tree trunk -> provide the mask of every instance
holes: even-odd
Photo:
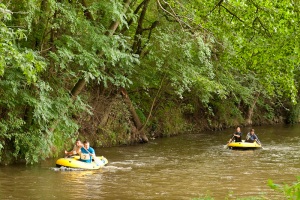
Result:
[[[142,128],[143,128],[143,126],[141,122],[131,101],[125,88],[121,88],[121,93],[124,99],[125,103],[126,103],[133,118],[134,123],[137,129],[139,135],[142,142],[148,142],[148,139],[145,133]]]
[[[257,93],[256,97],[255,97],[254,101],[248,111],[248,115],[246,121],[246,125],[252,125],[252,119],[254,108],[260,95],[260,93]]]
[[[82,90],[84,87],[86,83],[86,81],[82,78],[80,79],[79,79],[71,91],[71,94],[74,101],[78,95]]]
[[[146,13],[148,5],[150,0],[144,0],[143,3],[143,8],[138,21],[138,24],[134,38],[134,42],[133,44],[132,51],[137,54],[140,54],[141,52],[141,39],[143,31],[143,23]]]
[[[86,0],[82,0],[81,4],[85,7],[84,14],[86,17],[88,19],[92,21],[94,21],[94,19],[91,13],[87,8],[87,5]]]

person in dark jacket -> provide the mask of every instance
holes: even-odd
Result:
[[[236,129],[236,130],[235,134],[234,132],[232,138],[230,139],[228,143],[233,142],[231,141],[240,142],[242,141],[242,133],[240,128],[239,125]]]

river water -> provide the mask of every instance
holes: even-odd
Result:
[[[255,127],[256,133],[263,144],[263,149],[242,151],[225,149],[224,147],[234,130],[228,130],[217,132],[206,132],[196,133],[167,138],[152,140],[146,144],[131,146],[96,149],[97,155],[103,155],[109,160],[109,164],[101,170],[89,171],[78,171],[62,170],[55,167],[55,159],[49,159],[36,166],[29,166],[17,165],[0,167],[0,199],[41,199],[45,200],[60,199],[68,200],[85,199],[107,199],[112,200],[157,199],[199,199],[208,196],[212,197],[216,200],[221,199],[235,199],[256,196],[266,199],[284,199],[281,193],[273,191],[267,184],[269,178],[279,184],[285,183],[290,184],[296,182],[296,177],[300,175],[300,125],[294,126],[279,126]],[[243,137],[250,128],[242,128]]]

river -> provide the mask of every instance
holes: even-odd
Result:
[[[164,199],[198,199],[203,198],[207,195],[216,199],[230,199],[245,198],[253,196],[263,197],[267,199],[283,199],[282,193],[273,191],[267,184],[269,178],[279,184],[285,183],[290,184],[295,182],[300,173],[300,125],[294,126],[279,126],[255,127],[256,133],[263,144],[263,149],[242,151],[225,149],[224,147],[234,130],[217,131],[213,132],[209,131],[199,133],[187,134],[174,137],[152,140],[146,144],[131,146],[96,149],[97,155],[103,155],[109,160],[109,164],[101,170],[89,171],[78,171],[62,170],[55,167],[55,159],[49,159],[38,165],[32,166],[17,165],[0,167],[0,199],[37,199],[50,200],[55,199],[74,200],[95,199],[122,200],[151,199],[155,200]],[[243,137],[250,128],[242,128]]]

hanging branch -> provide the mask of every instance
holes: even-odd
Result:
[[[220,0],[214,7],[207,15],[207,16],[211,14],[217,7],[220,7],[224,0]]]
[[[138,131],[143,131],[147,124],[152,114],[153,109],[159,94],[161,91],[161,87],[162,89],[163,82],[165,78],[166,74],[165,73],[161,81],[160,86],[157,92],[155,97],[154,98],[151,106],[150,111],[144,124],[140,130]]]
[[[123,34],[124,34],[125,31],[127,31],[129,26],[133,23],[133,19],[132,18],[127,22],[127,26],[123,26],[125,27],[119,32]],[[134,12],[134,15],[136,15],[145,3],[147,1],[145,0],[143,2],[138,5]]]
[[[160,0],[157,0],[157,2],[160,8],[165,12],[174,18],[180,25],[182,29],[184,29],[183,24],[189,28],[191,29],[191,26],[182,20],[178,17],[177,16],[177,15],[170,5],[165,1],[163,0],[164,3],[171,9],[172,13],[165,9],[161,4]]]
[[[244,21],[235,14],[225,7],[226,6],[220,5],[222,7],[229,13],[240,21],[244,23]]]

